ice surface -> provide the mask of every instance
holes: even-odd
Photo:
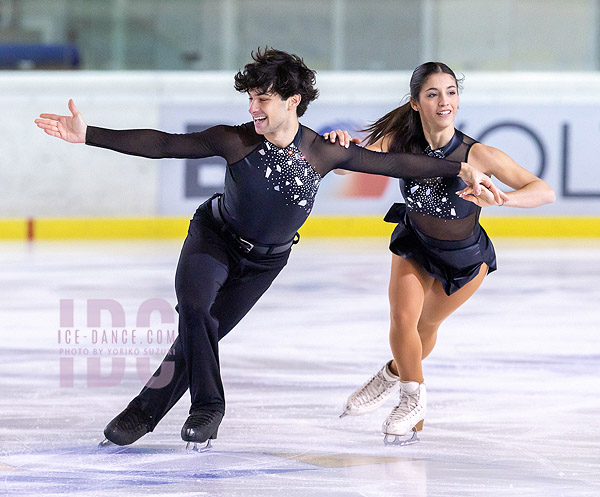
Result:
[[[255,308],[221,344],[221,359],[228,409],[211,453],[188,453],[178,434],[189,407],[186,395],[153,432],[128,448],[98,449],[103,427],[140,389],[149,372],[157,366],[168,343],[148,343],[147,327],[137,327],[136,316],[142,302],[154,298],[174,306],[173,277],[181,242],[0,244],[0,322],[3,330],[0,348],[0,495],[161,496],[414,496],[600,496],[600,243],[496,242],[500,269],[488,277],[477,294],[442,326],[435,351],[424,363],[429,405],[420,444],[406,447],[384,447],[380,426],[393,404],[361,417],[337,418],[346,397],[389,358],[387,284],[390,257],[384,240],[304,241],[295,247],[287,268]],[[115,302],[124,310],[126,322],[116,343],[92,343],[88,304],[98,298]],[[177,326],[153,314],[150,329],[169,331]],[[62,326],[70,313],[60,312],[60,300],[73,301],[73,326]],[[66,330],[80,329],[79,344],[65,344]],[[101,329],[113,330],[105,312]],[[135,328],[137,343],[124,343]],[[122,376],[113,358],[125,362]]]

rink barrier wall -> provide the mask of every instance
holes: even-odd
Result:
[[[212,161],[162,159],[157,161],[63,142],[44,134],[33,122],[40,112],[68,113],[67,100],[72,97],[88,123],[110,128],[155,128],[176,133],[199,129],[219,123],[238,124],[249,120],[247,97],[233,90],[233,71],[158,71],[5,71],[0,79],[0,100],[5,115],[12,116],[0,122],[1,176],[0,215],[2,219],[126,218],[186,217],[215,191],[222,191],[224,165]],[[600,168],[589,146],[600,141],[600,73],[492,72],[467,72],[457,126],[472,137],[504,151],[529,170],[541,176],[556,192],[556,202],[534,209],[533,216],[600,216]],[[301,122],[319,132],[342,127],[357,131],[399,104],[409,84],[410,71],[319,71],[317,78],[320,94]],[[311,216],[378,216],[398,200],[398,182],[384,178],[329,174],[323,181]],[[497,208],[486,209],[486,216],[527,217],[529,210]],[[17,223],[10,231],[24,229]]]
[[[157,218],[39,218],[0,220],[0,240],[115,240],[138,239],[181,239],[185,237],[190,218],[178,217],[161,217]],[[481,218],[481,224],[491,237],[543,238],[600,238],[600,217],[591,217],[587,216],[573,217],[497,217]],[[344,216],[316,216],[308,220],[300,231],[301,237],[312,238],[368,237],[388,237],[395,226],[384,222],[381,217],[367,216],[348,217]]]

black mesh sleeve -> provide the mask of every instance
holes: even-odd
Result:
[[[248,143],[245,144],[240,131],[241,127],[218,125],[198,133],[175,134],[149,129],[117,130],[88,126],[86,136],[86,144],[112,150],[126,154],[150,158],[200,158],[214,156],[222,156],[230,163],[240,159],[248,150]]]
[[[309,161],[322,176],[334,169],[344,169],[352,171],[402,178],[452,177],[458,175],[461,167],[461,163],[422,155],[403,153],[380,153],[367,150],[352,143],[349,148],[342,147],[337,143],[333,144],[323,138],[310,129],[306,129],[306,137],[309,141],[310,156]]]
[[[462,163],[446,160],[442,160],[424,155],[420,155],[404,153],[384,153],[374,152],[352,144],[347,150],[349,156],[341,165],[336,167],[358,172],[363,172],[401,178],[453,177],[459,174]]]

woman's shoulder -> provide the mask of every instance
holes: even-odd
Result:
[[[455,133],[458,138],[464,143],[469,146],[479,143],[480,142],[471,137],[460,130],[456,129],[455,128]]]
[[[506,165],[512,163],[512,159],[505,153],[499,149],[476,141],[471,148],[468,158],[468,162],[474,166],[478,166],[489,174],[497,174],[497,169]]]

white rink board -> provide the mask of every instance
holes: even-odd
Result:
[[[233,90],[233,72],[186,73],[118,72],[5,72],[0,80],[0,102],[9,118],[0,123],[0,143],[3,153],[0,169],[3,179],[0,198],[1,217],[79,217],[94,216],[125,217],[171,215],[190,216],[202,197],[185,197],[185,161],[156,161],[122,155],[81,145],[70,145],[44,135],[32,122],[40,112],[67,113],[67,100],[72,96],[89,124],[118,128],[148,127],[183,133],[187,126],[221,123],[237,124],[248,120],[246,98]],[[457,125],[476,138],[483,136],[485,143],[502,148],[524,166],[541,175],[557,190],[557,202],[535,210],[535,215],[600,215],[600,167],[592,145],[598,142],[600,127],[600,76],[594,73],[467,73]],[[402,72],[376,73],[349,72],[345,73],[325,72],[318,74],[319,99],[312,104],[302,122],[318,131],[340,126],[358,129],[397,105],[407,91],[410,74]],[[315,207],[315,214],[382,214],[399,196],[396,182],[390,179],[374,198],[347,194],[348,177],[329,175],[323,182]],[[218,171],[213,168],[201,179],[218,191]],[[532,211],[491,209],[489,215],[526,215]]]

